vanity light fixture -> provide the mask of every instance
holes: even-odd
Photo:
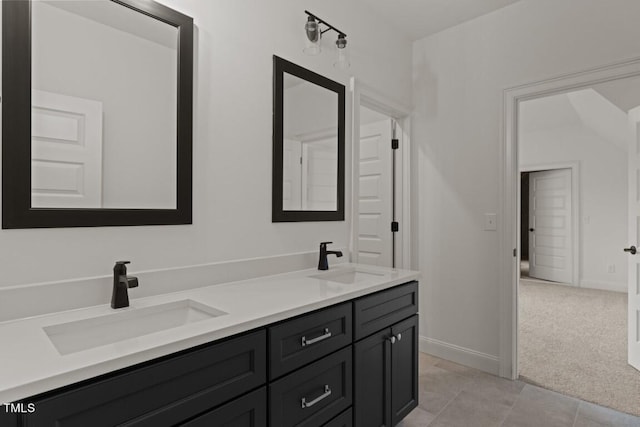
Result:
[[[321,51],[321,42],[323,34],[331,30],[335,31],[338,35],[336,42],[336,60],[334,64],[335,67],[344,69],[349,67],[350,64],[348,56],[346,34],[310,12],[305,10],[305,12],[308,16],[305,26],[305,47],[303,50],[304,53],[310,55],[318,55]],[[322,29],[321,24],[326,28]]]

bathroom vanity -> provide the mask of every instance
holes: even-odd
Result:
[[[30,354],[21,362],[10,359],[21,351],[13,347],[8,358],[14,369],[5,364],[0,369],[10,380],[0,385],[0,400],[36,405],[33,413],[2,415],[2,425],[19,426],[162,426],[166,425],[207,426],[394,426],[418,404],[418,285],[416,272],[344,264],[328,271],[307,270],[135,300],[123,311],[96,307],[0,324],[0,340],[12,332],[38,342],[21,342],[22,348],[41,349],[40,355]],[[216,307],[206,319],[186,321],[184,325],[141,335],[103,344],[110,331],[103,325],[142,321],[134,316],[154,318],[158,305],[165,311],[192,310],[188,316],[205,316],[197,311]],[[85,337],[77,325],[88,325],[100,336],[94,343],[75,344],[72,337]]]

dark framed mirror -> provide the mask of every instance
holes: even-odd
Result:
[[[273,92],[273,131],[272,222],[325,221],[344,221],[345,167],[345,89],[344,85],[274,55],[273,60],[274,73]]]
[[[2,228],[21,228],[192,224],[192,141],[193,19],[151,0],[106,0],[82,1],[47,0],[9,0],[2,3]]]

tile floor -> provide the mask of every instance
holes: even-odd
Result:
[[[493,426],[516,427],[598,427],[603,426],[640,427],[640,418],[622,413],[518,381],[511,381],[497,377],[441,359],[420,352],[420,361],[419,406],[398,425],[402,427],[476,427]]]

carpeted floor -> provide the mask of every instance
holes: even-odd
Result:
[[[522,278],[520,283],[519,304],[519,365],[521,379],[542,387],[635,415],[640,415],[640,372],[627,364],[627,295],[622,293],[578,288]]]

